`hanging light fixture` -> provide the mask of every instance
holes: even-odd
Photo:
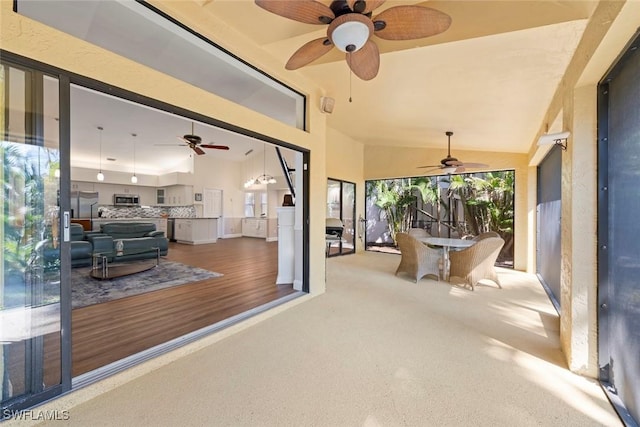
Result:
[[[135,172],[136,160],[136,145],[135,138],[138,134],[132,133],[132,137],[134,138],[133,143],[133,174],[131,178],[131,183],[136,184],[138,181],[138,179]]]
[[[266,174],[266,145],[263,151],[263,174],[255,178],[251,178],[243,184],[246,189],[254,185],[258,185],[273,184],[277,183],[276,179],[272,176]]]
[[[257,178],[256,177],[256,181],[260,184],[272,184],[276,183],[276,181],[274,177],[270,175],[266,175],[266,145],[263,151],[263,174]]]
[[[100,181],[104,181],[105,177],[103,173],[102,172],[101,164],[102,158],[102,135],[103,127],[99,126],[96,128],[100,131],[99,134],[99,172],[97,175],[97,180]]]

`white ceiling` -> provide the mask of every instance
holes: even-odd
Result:
[[[100,138],[102,138],[102,169],[131,172],[133,167],[134,141],[136,149],[135,167],[138,174],[155,174],[179,169],[194,152],[180,139],[182,135],[191,134],[192,122],[182,117],[76,86],[72,86],[71,95],[71,145],[72,165],[78,167],[96,168],[99,164]],[[230,150],[205,149],[206,155],[232,161],[244,161],[246,152],[252,149],[256,153],[263,152],[264,142],[199,122],[194,124],[194,132],[201,137],[203,144],[228,145]],[[103,127],[102,137],[97,127]],[[108,158],[116,159],[111,162]]]

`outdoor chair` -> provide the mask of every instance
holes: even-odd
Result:
[[[338,218],[326,218],[326,227],[325,231],[326,251],[325,255],[328,257],[330,255],[331,247],[333,243],[338,243],[339,246],[342,241],[342,236],[344,229],[344,225],[342,221]]]
[[[407,231],[409,235],[418,239],[421,238],[431,237],[431,236],[425,229],[421,228],[411,228]]]
[[[501,237],[497,232],[493,231],[488,231],[490,232],[484,232],[472,238],[476,241],[482,240],[488,237]]]
[[[500,289],[501,288],[495,268],[495,263],[500,252],[505,243],[503,239],[499,237],[486,237],[476,242],[474,245],[459,251],[452,251],[450,254],[450,282],[453,277],[462,279],[465,285],[469,285],[472,291],[478,282],[484,279],[489,279],[496,283]]]
[[[426,275],[434,275],[439,282],[440,277],[441,251],[431,248],[406,233],[397,233],[396,236],[397,243],[401,253],[401,260],[395,274],[397,275],[401,272],[407,273],[416,282]]]

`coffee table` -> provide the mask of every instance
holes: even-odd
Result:
[[[145,271],[155,267],[159,265],[160,257],[160,247],[153,247],[142,249],[125,250],[120,253],[115,251],[103,252],[97,252],[92,255],[93,261],[90,276],[99,280],[111,279]],[[155,253],[155,258],[143,260],[136,259],[134,260],[122,260],[122,256],[144,254],[146,253]],[[111,257],[112,261],[108,261]]]

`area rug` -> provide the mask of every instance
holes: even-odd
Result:
[[[171,261],[161,261],[158,266],[146,271],[118,278],[106,280],[98,280],[89,276],[91,268],[73,268],[71,274],[72,302],[73,309],[139,294],[189,283],[223,276],[223,274],[202,269]]]

